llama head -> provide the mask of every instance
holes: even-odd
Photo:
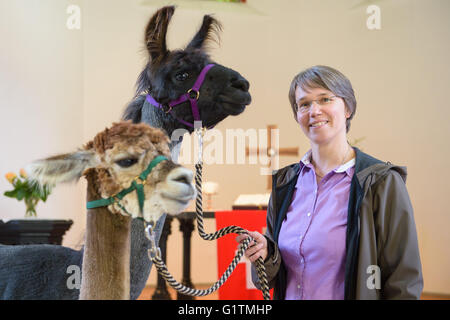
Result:
[[[195,36],[185,48],[171,51],[167,48],[166,41],[168,26],[175,9],[172,5],[157,11],[151,18],[146,28],[145,35],[146,48],[149,55],[149,61],[139,77],[137,85],[137,95],[147,91],[161,104],[166,105],[171,101],[175,100],[192,88],[201,71],[206,65],[214,63],[206,52],[207,45],[216,39],[221,29],[220,23],[210,15],[205,15],[201,26]],[[251,101],[248,81],[235,71],[215,63],[214,67],[208,72],[201,88],[197,103],[203,126],[210,127],[218,123],[229,115],[237,115],[243,112],[245,108]],[[172,118],[177,128],[185,128],[191,133],[193,129],[173,119],[178,118],[193,124],[194,120],[189,100],[174,107],[172,111]],[[130,105],[124,115],[124,119],[131,119],[135,122],[141,121],[140,114],[131,114]],[[168,113],[165,117],[171,117]]]
[[[88,194],[88,201],[112,197],[124,189],[129,188],[134,180],[145,170],[153,159],[161,155],[170,159],[169,138],[159,129],[153,128],[145,124],[133,124],[128,121],[114,124],[98,134],[80,150],[71,153],[59,155],[31,163],[26,169],[30,177],[40,184],[53,184],[75,181],[84,175],[87,179],[92,194]],[[141,215],[136,191],[129,193],[120,201],[120,205],[134,218],[141,217],[148,221],[155,221],[164,213],[174,215],[179,213],[187,207],[190,200],[195,197],[195,190],[192,184],[192,172],[174,163],[170,160],[164,160],[155,166],[145,180],[144,187],[145,200],[143,210],[143,217]],[[126,214],[116,203],[108,206],[109,211],[113,213]]]

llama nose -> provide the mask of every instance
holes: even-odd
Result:
[[[178,167],[171,172],[168,177],[168,180],[174,182],[186,184],[190,186],[192,182],[193,178],[193,174],[191,170],[182,167]]]
[[[245,92],[248,92],[249,88],[249,82],[241,76],[234,78],[231,80],[231,86],[237,89],[241,90]]]

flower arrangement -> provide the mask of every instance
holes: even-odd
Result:
[[[14,172],[8,172],[5,176],[8,181],[12,184],[14,188],[13,190],[4,192],[4,195],[11,198],[15,198],[19,201],[24,200],[26,207],[26,212],[25,217],[31,217],[36,216],[36,206],[41,199],[44,203],[46,201],[51,192],[51,187],[47,185],[40,186],[40,185],[27,178],[27,175],[24,169],[21,169],[18,177]]]

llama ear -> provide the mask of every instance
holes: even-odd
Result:
[[[175,10],[175,6],[166,6],[157,11],[151,18],[146,28],[145,35],[145,40],[147,49],[150,55],[152,62],[160,58],[165,56],[168,52],[166,44],[166,36],[169,22]]]
[[[216,42],[218,43],[220,39],[219,35],[222,29],[221,23],[210,15],[205,15],[203,21],[202,25],[197,33],[188,45],[187,48],[196,49],[204,49],[209,42]]]
[[[88,150],[83,150],[72,153],[59,155],[45,159],[35,161],[28,165],[25,169],[30,179],[35,181],[41,185],[47,184],[54,185],[59,183],[76,181],[80,178],[85,170],[96,166],[97,162],[94,151]]]

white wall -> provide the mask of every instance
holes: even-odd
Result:
[[[187,43],[199,25],[203,14],[213,12],[224,25],[221,44],[210,52],[217,62],[236,69],[250,81],[253,102],[241,116],[226,119],[217,127],[225,134],[225,128],[265,128],[267,124],[276,124],[280,129],[280,147],[298,146],[302,155],[309,148],[308,143],[293,119],[287,98],[290,81],[301,69],[318,64],[330,65],[340,70],[352,81],[358,101],[358,108],[349,135],[350,140],[365,137],[359,146],[377,158],[409,167],[407,185],[414,208],[425,281],[425,292],[450,293],[450,257],[447,245],[450,241],[448,230],[450,219],[446,201],[449,177],[446,167],[448,163],[449,113],[447,95],[450,79],[448,58],[450,51],[450,3],[446,0],[421,1],[417,0],[373,0],[381,9],[381,30],[369,31],[366,26],[368,1],[356,0],[287,1],[248,0],[251,13],[225,9],[225,4],[199,9],[186,9],[186,2],[180,2],[169,30],[169,47],[180,47]],[[134,89],[134,84],[146,58],[142,42],[143,30],[149,17],[165,1],[153,0],[154,6],[140,6],[141,0],[91,0],[82,2],[82,31],[68,31],[65,27],[67,1],[46,0],[34,1],[0,0],[0,38],[4,39],[0,56],[0,107],[4,118],[1,145],[7,156],[0,159],[0,173],[18,169],[29,160],[59,152],[69,151],[119,118]],[[220,183],[220,194],[214,197],[215,209],[228,209],[239,194],[265,192],[267,178],[259,175],[259,165],[212,165],[205,168],[204,179]],[[84,227],[84,198],[81,186],[56,189],[47,204],[39,206],[41,216],[70,218],[77,222],[64,241],[66,245],[74,245],[76,236]],[[210,283],[216,280],[215,245],[196,238],[193,242],[193,282]],[[181,238],[174,223],[169,244],[168,264],[177,279],[181,279]],[[6,198],[0,198],[1,217],[18,218],[23,214],[23,205]],[[299,160],[291,157],[281,157],[281,166]],[[0,179],[0,192],[8,189],[7,181]],[[211,265],[203,269],[202,262],[211,259]],[[153,271],[150,280],[154,283],[156,276]],[[208,230],[215,228],[211,220]]]
[[[10,189],[10,185],[3,177],[9,171],[17,172],[25,165],[31,161],[60,153],[73,151],[84,142],[83,131],[83,81],[82,48],[83,40],[81,31],[71,31],[66,28],[66,9],[70,3],[77,3],[77,1],[45,0],[0,0],[0,92],[0,106],[2,123],[0,129],[2,156],[0,160],[0,219],[22,219],[25,213],[25,205],[13,199],[4,197],[3,192]],[[66,235],[64,243],[70,246],[76,246],[80,240],[80,233],[84,226],[83,208],[84,204],[83,188],[82,184],[61,186],[55,189],[47,202],[38,204],[37,211],[40,218],[72,219],[75,223]]]

